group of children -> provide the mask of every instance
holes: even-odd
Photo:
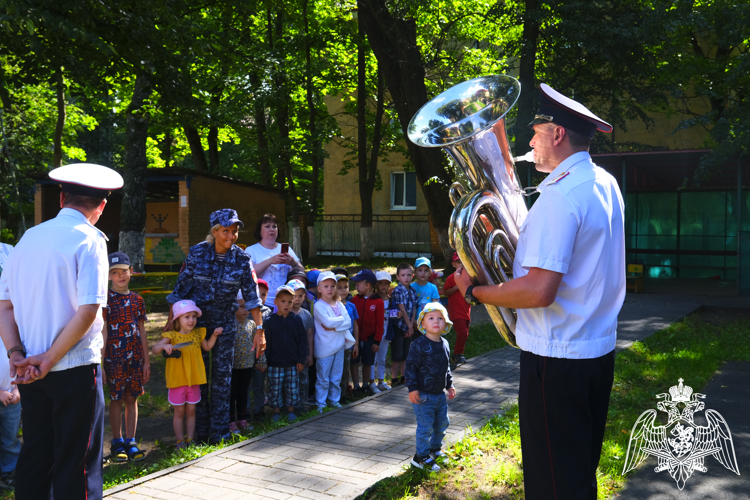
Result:
[[[287,277],[287,283],[275,289],[274,309],[261,305],[266,342],[266,352],[256,359],[252,341],[257,327],[249,316],[240,292],[237,297],[235,354],[230,399],[230,430],[236,432],[249,427],[248,421],[263,415],[265,403],[273,409],[272,421],[280,421],[284,409],[289,422],[297,419],[296,413],[314,406],[321,414],[326,406],[338,408],[346,395],[374,394],[406,383],[417,419],[417,450],[412,465],[438,470],[436,461],[448,422],[445,392],[451,400],[455,395],[449,365],[463,363],[463,347],[468,331],[468,306],[450,278],[446,279],[445,292],[449,297],[449,312],[439,303],[440,296],[429,259],[419,257],[414,264],[402,263],[396,269],[397,286],[393,289],[390,273],[365,269],[350,278],[344,268],[336,268],[331,272],[294,268]],[[110,394],[110,420],[113,436],[111,457],[116,461],[139,461],[146,456],[136,445],[137,400],[150,376],[143,298],[128,289],[132,269],[127,255],[120,252],[109,255],[111,287],[105,317],[103,367]],[[169,402],[175,407],[173,424],[179,449],[189,446],[194,436],[196,404],[201,400],[199,385],[207,383],[201,350],[210,351],[223,328],[208,332],[196,326],[202,312],[192,300],[182,300],[172,305],[172,326],[152,348],[152,353],[167,357],[165,374]],[[440,337],[461,323],[460,353],[451,358],[447,341]],[[259,296],[264,304],[269,291],[267,282],[258,279]],[[387,351],[391,348],[391,385],[385,379]],[[121,404],[125,403],[125,438],[121,437]],[[357,294],[351,296],[349,282],[353,280]],[[454,255],[454,268],[461,266]]]

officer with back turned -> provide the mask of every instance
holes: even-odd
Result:
[[[24,442],[17,465],[15,497],[19,500],[55,499],[102,499],[102,450],[104,406],[101,371],[102,328],[103,324],[101,306],[107,303],[107,277],[108,269],[106,236],[94,226],[105,208],[110,190],[122,188],[122,176],[109,168],[88,164],[72,164],[54,170],[48,175],[61,184],[60,211],[56,217],[28,230],[8,258],[0,282],[0,333],[10,361],[11,376],[16,375],[23,402],[22,422]]]

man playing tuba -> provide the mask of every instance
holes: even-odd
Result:
[[[600,456],[613,377],[617,320],[625,295],[624,205],[618,185],[613,177],[593,163],[588,151],[595,131],[612,132],[612,127],[579,103],[542,84],[539,113],[529,125],[535,132],[530,144],[534,151],[537,170],[550,174],[538,187],[540,196],[521,227],[513,268],[513,280],[497,285],[473,286],[467,272],[457,272],[456,283],[469,302],[517,309],[516,340],[521,350],[519,405],[525,491],[528,499],[566,498],[597,499],[596,471]]]

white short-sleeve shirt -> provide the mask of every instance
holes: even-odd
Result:
[[[594,164],[588,152],[579,152],[566,159],[539,185],[540,196],[531,209],[521,229],[514,265],[514,278],[524,276],[534,267],[562,273],[563,277],[554,303],[546,308],[518,309],[516,338],[520,348],[543,356],[573,359],[587,359],[601,356],[615,349],[617,320],[625,295],[624,203],[616,180],[608,173]]]
[[[274,306],[275,293],[277,288],[286,283],[286,277],[291,270],[291,266],[286,264],[271,264],[263,273],[258,275],[259,278],[265,280],[269,285],[269,291],[265,304],[270,307]],[[259,243],[247,247],[245,251],[250,255],[253,265],[257,267],[257,264],[270,258],[280,253],[281,249],[281,244],[277,243],[275,249],[268,249],[264,247]],[[300,260],[290,246],[289,253],[296,261]]]
[[[21,339],[28,356],[36,355],[46,352],[76,313],[80,305],[107,303],[108,264],[105,236],[87,220],[80,211],[64,207],[56,217],[30,229],[26,232],[7,259],[0,281],[0,300],[11,300]],[[102,334],[103,321],[100,308],[95,321],[79,342],[53,367],[53,372],[101,362]]]

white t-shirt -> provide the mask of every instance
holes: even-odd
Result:
[[[287,264],[272,264],[262,273],[258,274],[259,278],[265,280],[269,286],[269,292],[265,304],[270,307],[274,306],[275,293],[277,288],[286,283],[286,276],[291,270],[291,266]],[[258,264],[280,253],[281,249],[281,244],[277,243],[275,249],[268,249],[263,247],[259,242],[246,248],[246,252],[251,258],[253,265],[257,268]],[[296,261],[300,260],[290,246],[289,253]]]
[[[587,359],[599,357],[613,350],[616,342],[617,318],[625,298],[624,203],[616,180],[607,172],[593,164],[588,152],[579,152],[564,160],[539,186],[540,196],[530,211],[521,230],[513,267],[515,279],[527,275],[530,268],[535,267],[561,273],[563,277],[554,302],[547,308],[518,309],[516,336],[519,348],[542,356],[572,359]]]
[[[0,300],[11,300],[21,340],[29,357],[47,352],[81,305],[107,305],[108,262],[105,235],[90,223],[82,213],[70,208],[62,208],[56,217],[30,229],[26,232],[8,258],[0,280]],[[102,334],[103,320],[100,306],[92,325],[82,337],[50,371],[58,371],[101,362]]]

